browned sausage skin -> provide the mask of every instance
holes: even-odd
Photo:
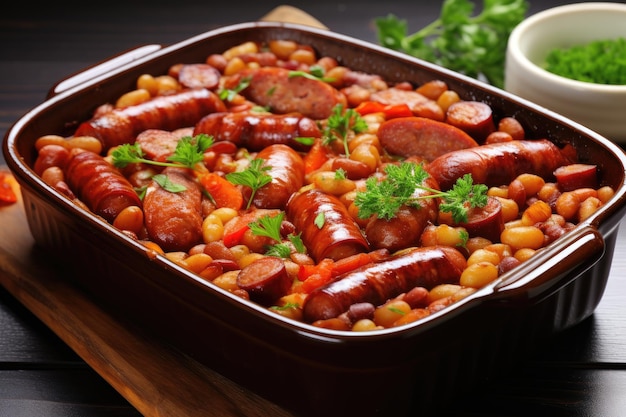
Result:
[[[166,190],[153,181],[146,192],[143,203],[145,224],[150,239],[159,244],[160,247],[167,251],[185,251],[201,241],[203,220],[201,211],[202,193],[198,183],[188,176],[184,169],[167,168],[162,172],[173,183],[185,187],[185,191],[173,192]]]
[[[347,311],[352,304],[366,302],[379,306],[389,299],[417,287],[424,287],[429,289],[439,284],[457,282],[466,264],[465,257],[457,250],[451,247],[443,246],[437,247],[422,247],[398,254],[387,260],[365,266],[341,276],[331,283],[317,289],[306,297],[303,307],[304,321],[311,322],[336,317]]]
[[[381,144],[389,153],[406,157],[419,156],[429,161],[446,153],[455,150],[479,146],[477,142],[463,130],[446,123],[421,117],[408,117],[391,119],[382,123],[379,128],[377,134]]]
[[[258,189],[253,198],[253,204],[258,208],[278,208],[283,209],[287,203],[292,194],[300,189],[304,182],[304,162],[301,156],[293,149],[285,145],[280,144],[276,144],[268,147],[257,154],[257,158],[264,161],[264,166],[270,168],[266,173],[272,177],[272,181],[264,186]]]
[[[240,72],[230,80],[226,86],[233,88],[243,79],[249,79],[251,84],[240,93],[250,100],[262,106],[267,106],[275,113],[285,114],[290,113],[299,113],[316,120],[324,119],[330,116],[334,107],[339,104],[346,106],[347,101],[345,95],[324,81],[298,76],[292,76],[293,72],[285,68],[273,67],[262,67],[255,69],[247,69]]]
[[[89,209],[111,223],[123,209],[130,206],[142,206],[142,202],[130,183],[118,170],[101,156],[96,153],[80,149],[76,149],[71,151],[65,170],[65,178],[67,183],[77,196]]]
[[[388,220],[375,217],[368,222],[365,228],[365,235],[372,249],[386,249],[392,252],[409,247],[418,245],[423,231],[428,224],[437,220],[438,212],[438,204],[436,199],[430,198],[418,200],[419,207],[411,207],[405,206],[401,207],[394,217]],[[438,189],[438,184],[430,177],[425,180],[423,185],[432,189]],[[418,188],[413,195],[416,197],[429,194],[429,192]]]
[[[351,217],[346,208],[337,197],[325,193],[316,189],[311,189],[293,195],[288,202],[286,209],[287,217],[302,234],[302,240],[309,250],[313,258],[318,262],[325,258],[330,258],[334,260],[338,260],[357,253],[369,251],[369,245],[358,226]]]
[[[226,111],[226,106],[215,93],[206,89],[191,89],[175,94],[155,97],[147,102],[123,108],[115,109],[102,114],[82,123],[75,132],[75,136],[92,136],[98,138],[102,143],[105,151],[114,146],[134,142],[136,136],[144,130],[151,129],[174,130],[180,128],[194,125],[205,115],[215,112]]]
[[[195,125],[194,134],[204,133],[213,136],[216,141],[229,141],[234,143],[238,146],[243,146],[252,151],[259,151],[272,144],[284,144],[298,150],[307,150],[310,146],[296,140],[303,137],[316,138],[321,137],[321,131],[314,120],[296,113],[280,115],[261,113],[230,113],[225,112],[211,114],[203,118]]]
[[[548,140],[542,139],[540,140],[524,140],[490,144],[472,148],[454,151],[440,156],[426,165],[426,169],[438,183],[442,190],[448,190],[453,186],[457,179],[468,173],[472,175],[473,182],[493,186],[509,183],[519,175],[523,173],[532,173],[547,178],[551,178],[555,169],[571,162],[557,146]]]

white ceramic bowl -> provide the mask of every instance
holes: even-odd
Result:
[[[563,115],[622,145],[626,145],[626,85],[617,86],[582,82],[555,75],[542,68],[547,55],[553,48],[561,48],[603,39],[626,37],[626,3],[599,3],[578,3],[552,8],[538,13],[527,18],[512,31],[508,42],[505,73],[505,90]]]

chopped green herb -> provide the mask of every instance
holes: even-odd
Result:
[[[368,129],[367,124],[360,114],[350,107],[344,111],[343,105],[339,104],[333,108],[332,113],[327,120],[327,123],[322,132],[323,143],[327,145],[336,140],[340,140],[343,144],[345,156],[349,156],[348,140],[351,132],[356,133],[360,133]]]
[[[175,152],[168,159],[169,162],[160,162],[147,159],[138,143],[132,144],[124,144],[117,147],[112,153],[112,161],[113,165],[119,168],[123,168],[132,163],[143,163],[151,165],[166,167],[183,167],[195,169],[197,164],[203,161],[205,150],[213,144],[213,137],[205,134],[200,134],[193,137],[188,136],[181,138],[177,145]]]
[[[560,76],[579,81],[601,84],[616,85],[626,85],[626,38],[596,40],[585,44],[576,45],[566,48],[558,48],[550,51],[546,57],[545,70]]]
[[[366,180],[366,190],[357,192],[354,203],[359,209],[358,217],[365,218],[375,215],[380,218],[389,220],[394,217],[401,206],[419,207],[419,201],[428,198],[441,198],[440,211],[451,213],[454,221],[458,223],[467,221],[468,207],[484,207],[487,203],[487,187],[483,184],[474,185],[471,175],[467,174],[458,180],[452,189],[448,191],[442,191],[430,188],[423,185],[424,180],[429,177],[422,165],[404,162],[399,165],[388,165],[385,170],[387,176],[380,181],[373,177]],[[431,194],[415,196],[415,191],[419,189],[427,191]]]
[[[314,224],[320,229],[324,226],[325,222],[325,216],[324,212],[320,212],[315,218],[314,220]]]
[[[186,190],[185,186],[179,184],[173,183],[167,175],[161,174],[157,174],[151,177],[157,184],[165,190],[173,193],[182,192]]]
[[[225,101],[232,101],[235,97],[238,94],[250,85],[251,77],[242,77],[238,84],[235,88],[231,89],[222,89],[218,94],[220,98]]]
[[[233,172],[226,175],[226,179],[236,185],[241,185],[249,187],[252,189],[252,193],[248,201],[247,208],[249,208],[257,190],[272,181],[272,177],[266,173],[271,167],[267,166],[263,167],[264,160],[256,158],[250,161],[249,166],[244,170],[240,172]]]

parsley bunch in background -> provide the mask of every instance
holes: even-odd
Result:
[[[525,17],[529,4],[524,0],[484,0],[482,11],[474,16],[474,3],[468,0],[444,0],[439,18],[413,34],[408,34],[407,21],[390,14],[386,17],[376,19],[379,41],[381,45],[425,60],[475,78],[483,78],[492,85],[502,88],[504,83],[504,67],[507,41],[511,32]],[[420,8],[416,5],[416,14]]]

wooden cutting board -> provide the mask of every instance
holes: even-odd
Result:
[[[57,335],[144,416],[189,416],[193,415],[212,416],[292,416],[289,412],[238,385],[187,356],[164,345],[127,322],[123,322],[98,305],[88,296],[62,279],[61,272],[50,262],[45,262],[29,231],[18,186],[15,182],[14,189],[20,198],[18,203],[0,208],[0,284],[4,287]],[[322,23],[299,9],[289,6],[280,6],[267,14],[261,20],[297,23],[324,28]]]

